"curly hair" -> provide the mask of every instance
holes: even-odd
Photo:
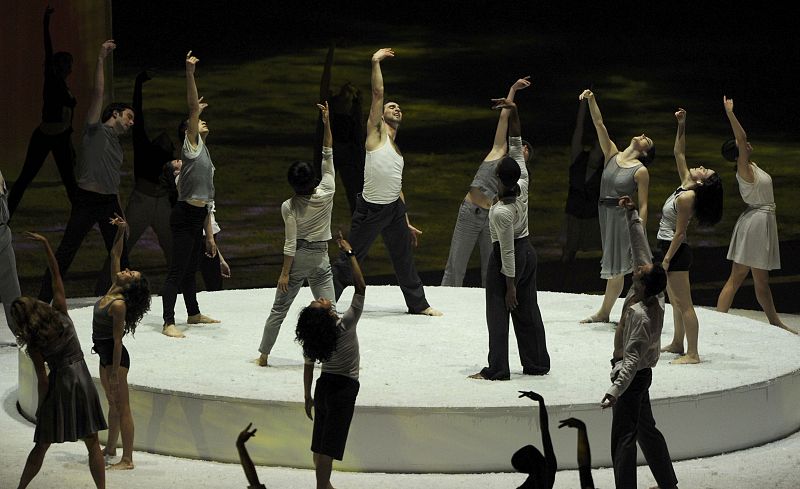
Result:
[[[302,347],[304,356],[315,361],[328,361],[335,350],[338,334],[336,326],[337,318],[331,314],[329,309],[307,306],[299,313],[296,329],[296,340]]]
[[[526,445],[515,452],[512,457],[511,462],[513,467],[519,472],[533,475],[535,480],[543,480],[545,465],[545,458],[537,448],[531,445]]]
[[[29,349],[40,350],[47,346],[50,340],[41,333],[51,330],[55,330],[58,338],[63,334],[64,328],[62,321],[57,312],[53,307],[32,297],[22,296],[13,301],[11,305],[11,314],[16,326],[15,335],[20,346],[28,346]]]
[[[318,184],[314,169],[310,163],[303,161],[295,161],[290,166],[287,173],[287,180],[297,195],[308,195],[313,193],[314,189]]]
[[[693,189],[695,194],[695,200],[694,209],[699,225],[704,226],[712,226],[716,224],[721,220],[723,212],[723,188],[721,179],[718,173],[713,173],[704,182]]]
[[[130,333],[134,334],[137,326],[146,312],[150,310],[151,298],[148,279],[143,275],[138,280],[127,284],[122,288],[122,293],[126,307],[124,334]]]

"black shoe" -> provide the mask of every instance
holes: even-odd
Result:
[[[545,375],[550,371],[549,367],[546,368],[542,367],[531,367],[529,368],[523,368],[523,374],[527,375],[531,375],[540,376]]]

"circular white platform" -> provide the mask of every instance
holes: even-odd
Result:
[[[595,311],[599,296],[539,292],[552,366],[551,374],[541,377],[522,376],[513,333],[510,337],[511,382],[476,381],[465,378],[485,365],[487,338],[482,289],[426,287],[428,301],[446,314],[441,319],[406,314],[398,287],[368,287],[364,314],[358,326],[361,350],[361,387],[344,461],[336,466],[345,470],[396,472],[474,472],[511,470],[510,455],[523,444],[541,445],[537,413],[528,399],[518,399],[517,390],[535,390],[544,395],[549,407],[551,431],[561,468],[575,466],[575,432],[557,429],[557,420],[574,415],[588,423],[594,465],[609,465],[610,411],[600,411],[598,403],[607,388],[613,328],[610,324],[580,325],[577,321]],[[161,299],[154,296],[153,307],[133,337],[124,339],[133,360],[129,378],[136,428],[136,449],[220,461],[237,461],[232,438],[251,420],[262,434],[248,448],[258,464],[309,467],[310,422],[302,410],[302,359],[292,331],[298,310],[312,299],[308,288],[300,292],[270,358],[272,368],[254,366],[262,329],[274,297],[274,288],[199,294],[202,312],[222,320],[222,324],[190,327],[179,324],[185,312],[178,306],[179,327],[186,328],[187,338],[179,340],[161,336]],[[699,308],[701,365],[671,366],[665,354],[655,370],[651,395],[656,418],[667,439],[674,459],[699,457],[753,446],[786,436],[800,428],[800,338],[755,321]],[[97,376],[97,357],[91,355],[91,306],[71,311],[92,373]],[[20,406],[29,415],[35,411],[35,378],[26,357],[20,356]],[[672,332],[671,310],[668,305],[662,342],[670,341]],[[346,290],[338,309],[347,308],[353,289]],[[619,317],[620,300],[611,318]]]

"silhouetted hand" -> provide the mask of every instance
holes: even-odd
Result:
[[[250,438],[254,437],[257,430],[255,428],[250,431],[251,425],[252,427],[252,422],[247,425],[247,426],[238,436],[236,442],[236,446],[243,446]]]
[[[519,398],[525,397],[529,398],[534,401],[540,402],[544,401],[543,397],[539,394],[533,391],[517,391],[520,393]]]
[[[152,79],[150,75],[147,70],[142,70],[142,71],[138,73],[136,78],[137,80],[142,82],[143,83],[148,81]]]
[[[312,409],[314,405],[314,401],[312,397],[309,397],[305,398],[305,411],[308,418],[313,421],[312,410]]]
[[[572,417],[564,420],[560,420],[558,428],[569,427],[579,429],[584,429],[585,431],[586,426],[584,422],[576,418]]]

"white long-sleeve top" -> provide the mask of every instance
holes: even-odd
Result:
[[[528,200],[529,178],[523,154],[522,137],[510,137],[508,156],[514,159],[520,167],[521,174],[517,183],[520,188],[520,195],[512,202],[505,203],[502,199],[492,205],[489,211],[489,218],[490,236],[493,243],[500,241],[501,263],[501,273],[508,277],[515,277],[515,259],[514,240],[529,236],[528,213]]]
[[[312,242],[331,240],[330,224],[335,190],[335,172],[333,162],[333,152],[331,147],[322,147],[322,179],[311,195],[304,196],[296,195],[284,201],[281,207],[281,211],[285,226],[284,256],[295,256],[297,238]]]
[[[626,299],[621,320],[623,327],[623,342],[624,348],[622,361],[618,362],[612,371],[612,385],[607,392],[617,398],[624,393],[639,370],[655,367],[659,359],[660,353],[660,339],[663,326],[664,310],[664,294],[662,292],[654,296],[626,307],[632,300],[632,294]],[[627,213],[629,225],[631,243],[635,266],[652,263],[650,258],[651,254],[638,212],[630,209]]]

